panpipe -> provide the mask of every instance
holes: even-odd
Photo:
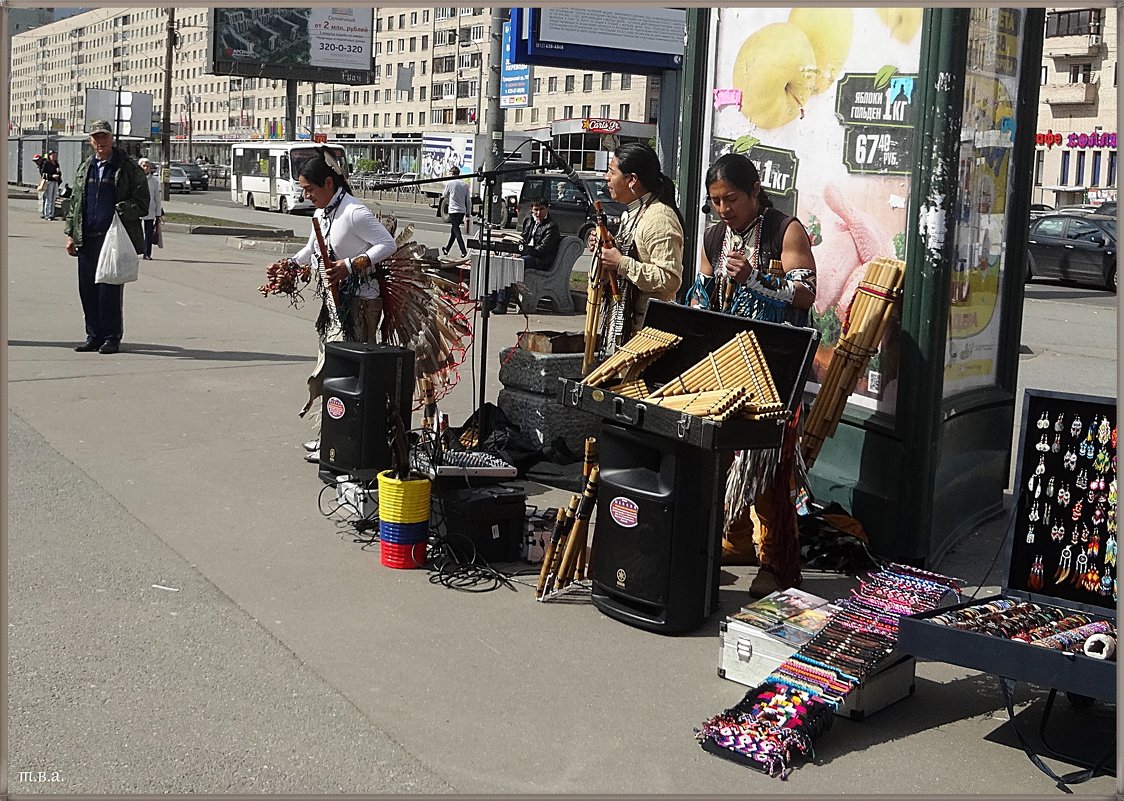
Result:
[[[760,407],[767,410],[773,406],[783,406],[763,353],[753,331],[742,331],[722,346],[708,354],[685,372],[673,378],[649,395],[652,399],[672,395],[678,395],[714,389],[747,388],[753,392],[753,400]]]
[[[600,384],[630,368],[634,369],[642,362],[645,367],[661,354],[674,347],[681,341],[681,337],[650,327],[645,327],[639,331],[583,379],[583,383],[592,386]]]

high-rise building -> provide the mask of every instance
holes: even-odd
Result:
[[[352,157],[371,157],[395,171],[414,170],[424,133],[474,134],[486,131],[488,107],[482,91],[487,85],[490,16],[487,8],[376,8],[373,35],[374,83],[360,86],[299,82],[296,94],[296,139],[322,133],[347,144]],[[80,134],[85,126],[85,89],[115,89],[152,94],[156,116],[163,110],[167,11],[159,8],[102,8],[46,24],[13,36],[10,115],[12,135],[33,131]],[[286,81],[270,78],[244,78],[213,74],[208,59],[211,14],[204,8],[176,8],[177,39],[171,69],[173,154],[176,158],[206,154],[216,161],[224,159],[230,140],[286,138]],[[504,110],[508,137],[548,140],[575,165],[592,169],[606,123],[624,139],[653,139],[660,79],[626,72],[534,67],[530,107]]]
[[[1056,8],[1047,10],[1036,139],[1032,201],[1057,207],[1088,202],[1098,203],[1117,198],[1117,114],[1118,50],[1116,16],[1110,8]]]

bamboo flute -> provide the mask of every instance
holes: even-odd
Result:
[[[573,527],[566,541],[566,545],[560,566],[555,576],[554,589],[559,590],[570,583],[576,555],[576,550],[579,546],[583,547],[588,531],[588,524],[595,504],[599,477],[599,465],[594,465],[586,482],[577,510]]]
[[[573,495],[567,508],[559,508],[554,527],[543,558],[536,594],[539,600],[543,598],[560,550],[559,545],[563,537],[568,524],[577,508],[579,500],[579,495]]]

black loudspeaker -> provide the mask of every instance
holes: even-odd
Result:
[[[321,474],[347,474],[359,480],[370,480],[391,466],[389,438],[388,397],[396,404],[406,431],[410,430],[414,380],[414,355],[412,351],[390,345],[373,345],[355,342],[328,342],[325,347],[320,445]]]
[[[597,496],[597,517],[589,563],[593,603],[606,615],[641,628],[666,633],[686,631],[701,625],[718,606],[724,483],[722,467],[726,462],[717,451],[708,451],[645,432],[605,423],[598,439],[600,474]]]
[[[520,557],[520,544],[524,529],[526,506],[526,493],[522,487],[505,485],[439,490],[443,505],[445,530],[449,538],[449,546],[467,562],[474,553],[480,558],[488,562],[516,562]],[[459,537],[467,538],[467,543]]]

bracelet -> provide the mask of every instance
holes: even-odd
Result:
[[[364,253],[349,260],[349,274],[352,266],[361,274],[365,274],[369,269],[371,265],[371,260],[369,256]]]

